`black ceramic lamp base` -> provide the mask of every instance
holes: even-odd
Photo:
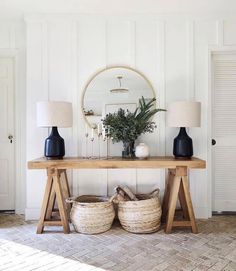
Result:
[[[192,140],[188,135],[186,131],[185,127],[181,127],[178,135],[174,140],[173,153],[176,159],[191,159],[191,158],[193,154],[193,147]]]
[[[47,139],[46,138],[45,143],[44,156],[48,159],[63,159],[63,157],[65,154],[65,148],[64,139],[60,136],[58,132],[57,127],[52,127],[52,129],[51,133]]]

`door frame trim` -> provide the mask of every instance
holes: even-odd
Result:
[[[212,146],[211,142],[213,134],[212,129],[212,115],[213,93],[213,57],[212,59],[213,54],[222,53],[230,53],[235,52],[236,54],[236,46],[225,46],[221,45],[223,46],[208,46],[208,98],[207,119],[207,184],[208,206],[208,216],[212,218],[213,204],[214,197],[213,190],[213,166]]]
[[[17,138],[14,145],[15,164],[14,165],[15,171],[14,175],[15,191],[14,199],[15,203],[15,212],[18,214],[24,214],[25,204],[26,191],[25,173],[26,175],[25,168],[26,161],[25,152],[25,147],[24,149],[25,143],[24,135],[25,129],[25,108],[24,103],[25,97],[25,93],[22,87],[20,87],[20,79],[21,75],[19,72],[19,49],[0,49],[0,58],[5,57],[12,58],[14,61],[14,65],[13,69],[14,73],[14,137]],[[22,63],[23,68],[24,70],[24,63]]]

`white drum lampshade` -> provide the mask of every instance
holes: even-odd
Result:
[[[200,102],[190,101],[177,101],[169,104],[168,110],[167,113],[168,115],[167,120],[168,126],[173,127],[199,127],[201,124],[201,104]]]
[[[68,102],[54,101],[42,101],[37,103],[37,125],[40,127],[71,127],[72,125],[72,104]]]
[[[50,101],[43,101],[37,103],[37,125],[40,127],[52,127],[51,133],[45,141],[44,154],[47,159],[62,159],[65,154],[65,148],[64,139],[59,135],[57,127],[72,127],[72,104],[68,102]]]
[[[201,124],[201,103],[194,101],[177,101],[169,104],[167,112],[167,122],[168,126],[173,127],[181,127],[178,136],[174,139],[173,152],[175,158],[186,159],[190,159],[193,154],[193,148],[192,139],[188,135],[186,131],[185,127],[199,127]]]

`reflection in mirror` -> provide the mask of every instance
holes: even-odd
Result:
[[[139,99],[143,96],[147,101],[155,97],[153,89],[149,81],[140,73],[130,68],[126,67],[110,67],[96,74],[89,82],[86,87],[84,91],[83,102],[83,110],[85,118],[90,127],[96,128],[106,114],[111,113],[117,112],[119,108],[121,108],[133,112],[139,104]]]

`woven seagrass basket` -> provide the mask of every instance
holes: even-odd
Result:
[[[70,215],[71,221],[76,231],[80,233],[89,234],[96,234],[104,232],[110,229],[112,225],[115,215],[113,204],[108,197],[104,197],[89,195],[85,195],[75,198],[69,198],[65,201],[73,204]]]
[[[120,201],[118,205],[118,217],[122,226],[126,231],[134,233],[150,233],[158,231],[160,229],[161,221],[161,216],[162,212],[159,197],[159,189],[155,189],[152,193],[148,194],[136,194],[136,197],[140,200],[136,201]]]

